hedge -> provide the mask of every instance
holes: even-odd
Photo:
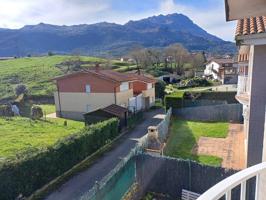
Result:
[[[58,176],[65,172],[84,159],[99,149],[119,135],[118,126],[118,119],[111,119],[109,120],[92,125],[85,128],[79,132],[64,138],[56,143],[54,146],[39,151],[34,153],[29,153],[19,160],[6,161],[0,168],[0,200],[7,200],[14,199],[21,194],[24,196],[28,196]]]
[[[185,105],[189,104],[188,101],[192,100],[186,97],[191,96],[196,96],[198,97],[194,100],[206,100],[221,101],[225,101],[229,104],[237,103],[239,102],[235,99],[236,93],[237,92],[219,92],[213,91],[193,92],[188,92],[181,91],[165,96],[165,103],[166,109],[169,109],[170,107],[178,109],[179,108],[185,107]]]
[[[185,92],[181,91],[168,95],[166,95],[164,99],[165,106],[167,110],[171,107],[174,109],[177,108],[181,108],[183,107],[183,103],[184,97]]]

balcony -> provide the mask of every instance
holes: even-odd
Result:
[[[249,100],[249,95],[250,97],[249,93],[250,91],[249,84],[249,80],[248,76],[244,75],[239,75],[238,77],[238,81],[237,92],[236,99],[242,104],[248,104]]]
[[[255,197],[252,199],[259,200],[265,200],[266,196],[265,197],[266,187],[266,162],[259,164],[249,168],[243,170],[225,179],[214,186],[207,191],[198,198],[197,200],[218,200],[224,197],[225,197],[225,200],[229,200],[233,199],[231,193],[232,195],[232,190],[239,186],[240,186],[240,200],[245,200],[250,191],[249,190],[247,186],[246,188],[247,182],[247,181],[253,178],[255,178],[256,179],[255,184]]]

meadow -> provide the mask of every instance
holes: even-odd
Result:
[[[20,117],[4,118],[0,117],[0,161],[6,159],[13,159],[20,155],[30,151],[32,152],[44,148],[54,145],[58,140],[67,136],[75,133],[84,128],[84,122],[80,122],[71,120],[67,120],[59,118],[54,119],[40,120],[32,120],[28,118]],[[64,124],[64,121],[67,121],[67,125]]]

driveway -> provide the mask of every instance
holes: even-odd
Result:
[[[148,126],[156,125],[162,120],[159,114],[164,114],[164,110],[160,109],[159,110],[155,110],[148,112],[144,114],[144,120],[137,125],[133,130],[123,136],[114,146],[111,150],[107,152],[94,162],[94,164],[84,171],[73,177],[64,184],[57,190],[53,192],[48,196],[47,195],[46,200],[68,200],[79,199],[82,195],[90,190],[93,186],[95,182],[100,180],[106,175],[118,164],[121,159],[126,156],[135,145],[138,139],[145,135],[147,131]]]

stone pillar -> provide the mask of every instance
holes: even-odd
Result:
[[[258,45],[254,46],[251,46],[250,53],[250,64],[249,62],[251,76],[250,95],[249,117],[248,132],[248,142],[247,165],[248,167],[262,162],[263,147],[264,135],[265,113],[266,97],[266,45]]]

